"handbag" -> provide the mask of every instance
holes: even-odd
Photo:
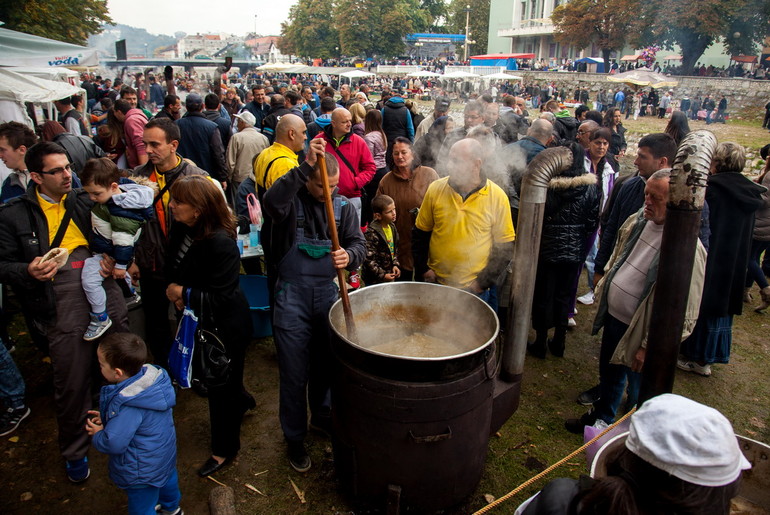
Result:
[[[195,350],[199,321],[190,305],[189,299],[190,289],[185,289],[185,306],[175,337],[172,347],[169,354],[169,370],[172,376],[181,388],[190,388],[192,383],[193,363],[193,355]]]
[[[194,365],[193,376],[207,387],[215,387],[222,386],[228,381],[231,369],[230,363],[231,361],[227,354],[226,348],[220,337],[209,308],[207,297],[202,291],[201,295],[199,323],[194,336],[195,343],[194,350]]]

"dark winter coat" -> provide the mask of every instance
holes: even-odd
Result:
[[[220,181],[226,181],[227,169],[224,154],[225,150],[222,141],[221,135],[217,124],[205,118],[202,112],[188,112],[184,117],[176,121],[181,133],[181,137],[177,151],[178,154],[193,161],[197,166],[205,170],[213,177]]]
[[[608,155],[614,156],[619,155],[619,153],[627,148],[625,136],[626,129],[621,125],[617,125],[617,131],[611,129],[611,138],[610,145],[608,151]]]
[[[374,220],[369,224],[365,234],[366,242],[366,256],[363,268],[363,280],[366,285],[371,285],[384,282],[384,275],[392,273],[394,266],[400,266],[397,258],[391,251],[384,234],[380,220]],[[399,237],[395,224],[390,224],[392,233],[394,252],[398,247]]]
[[[585,261],[588,250],[588,238],[598,228],[601,193],[595,174],[583,173],[575,176],[558,176],[550,181],[546,200],[539,259],[552,263],[576,263]]]
[[[100,397],[100,411],[104,429],[93,436],[93,445],[99,451],[109,455],[109,476],[119,488],[142,486],[163,487],[176,467],[176,438],[172,410],[176,403],[174,390],[169,376],[163,369],[145,364],[139,373],[119,383],[102,387]]]
[[[761,208],[763,203],[761,196],[765,188],[749,180],[739,173],[726,172],[709,175],[706,196],[710,211],[710,221],[711,235],[706,268],[705,285],[700,310],[700,317],[720,317],[742,314],[742,300],[756,211]]]
[[[414,140],[414,127],[412,117],[402,97],[393,97],[386,101],[382,110],[383,130],[385,132],[388,142],[393,142],[397,136],[406,137],[412,141]]]

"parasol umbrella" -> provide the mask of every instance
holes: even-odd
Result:
[[[483,79],[500,80],[522,80],[523,77],[510,74],[507,74],[503,72],[496,73],[482,76]]]
[[[419,71],[412,72],[407,74],[406,76],[409,77],[437,77],[441,76],[440,74],[426,70],[417,70]]]
[[[370,77],[375,75],[374,73],[368,72],[361,70],[354,70],[346,72],[340,74],[341,77],[351,78],[357,78]]]
[[[663,60],[665,61],[672,60],[680,61],[683,59],[681,55],[676,54],[666,56]]]
[[[463,71],[453,71],[455,72],[446,73],[441,77],[446,78],[476,78],[480,75],[472,73]]]
[[[671,87],[678,85],[678,81],[672,78],[662,74],[654,72],[648,68],[640,68],[613,75],[608,76],[607,80],[613,82],[623,83],[634,86],[637,90],[639,86],[656,88]]]

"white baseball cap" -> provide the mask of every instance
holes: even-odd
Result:
[[[233,116],[240,119],[247,125],[253,127],[256,125],[256,118],[251,112],[247,111],[242,112]]]
[[[742,454],[731,423],[717,410],[676,394],[662,394],[645,402],[631,418],[630,431],[625,443],[629,450],[648,463],[680,479],[698,485],[713,487],[728,485],[738,479],[742,470],[750,469],[751,465]]]

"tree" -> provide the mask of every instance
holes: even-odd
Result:
[[[449,7],[449,19],[448,28],[452,33],[465,34],[466,28],[466,7],[470,6],[469,21],[469,39],[476,42],[469,47],[469,54],[486,53],[488,44],[490,0],[452,0]]]
[[[114,24],[108,13],[107,0],[80,0],[76,2],[69,0],[15,0],[0,3],[0,19],[5,22],[4,28],[10,29],[56,40],[75,44],[84,45],[89,36],[102,32],[102,24]]]
[[[445,24],[448,17],[448,12],[446,3],[442,0],[420,0],[420,11],[426,14],[427,26],[423,28],[419,27],[415,27],[415,31],[437,32],[442,33],[446,30]]]
[[[342,53],[350,56],[359,55],[371,57],[375,55],[392,56],[401,54],[404,48],[403,37],[407,34],[428,27],[428,19],[425,12],[420,10],[418,0],[369,0],[365,2],[358,0],[339,0],[335,9],[335,23],[339,31]]]
[[[729,51],[736,53],[755,53],[757,44],[768,34],[768,12],[770,12],[770,0],[678,0],[674,2],[667,0],[649,0],[644,3],[637,22],[640,30],[634,31],[640,35],[634,40],[641,46],[653,42],[669,48],[675,43],[681,48],[683,73],[690,74],[705,50],[722,37]]]
[[[333,9],[331,5],[323,0],[300,0],[290,10],[287,21],[282,23],[280,50],[285,54],[291,54],[304,57],[325,58],[339,57],[339,35],[332,21]]]
[[[555,39],[561,43],[575,46],[581,49],[587,48],[593,41],[601,49],[606,71],[610,70],[609,59],[610,53],[614,50],[620,50],[624,47],[629,24],[634,18],[638,3],[634,0],[571,0],[570,2],[560,5],[553,11],[551,19],[555,27]]]

